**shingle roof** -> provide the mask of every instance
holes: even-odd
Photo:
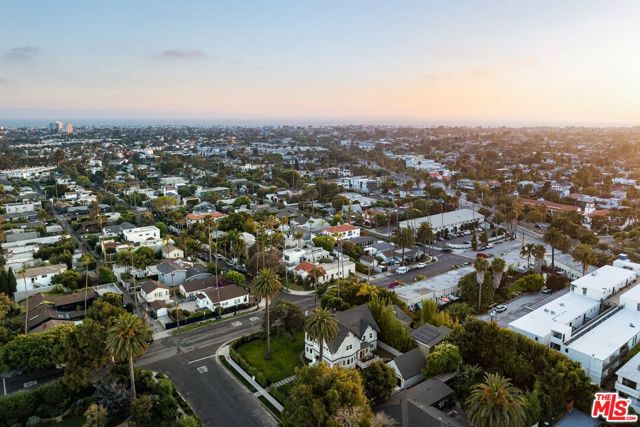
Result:
[[[184,288],[185,292],[189,293],[202,290],[211,287],[215,285],[215,277],[208,277],[206,278],[185,282],[181,285]]]
[[[220,288],[213,287],[205,289],[203,292],[213,303],[217,303],[220,301],[224,301],[235,298],[250,294],[247,291],[235,285],[227,285],[229,286],[219,287]],[[218,300],[218,293],[220,297],[220,300]]]
[[[415,348],[393,359],[394,362],[404,379],[409,379],[421,373],[421,370],[426,366],[426,360],[420,349]]]
[[[358,337],[362,337],[366,331],[366,329],[370,326],[375,330],[379,332],[380,330],[366,303],[335,314],[338,321],[338,333],[334,339],[327,343],[327,345],[332,353],[336,352],[342,342],[349,332],[351,332]]]
[[[141,288],[146,294],[150,293],[159,288],[167,289],[165,288],[167,287],[154,280],[149,280],[142,285]]]
[[[448,335],[453,331],[447,327],[441,326],[437,327],[427,323],[419,328],[411,332],[412,337],[417,341],[431,348],[439,343]]]

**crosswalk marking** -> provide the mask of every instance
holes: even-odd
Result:
[[[197,368],[198,373],[203,374],[207,372],[208,372],[208,367],[206,366],[201,366]]]
[[[231,325],[235,327],[238,327],[242,325],[242,322],[238,321],[234,321],[236,322],[232,322]]]

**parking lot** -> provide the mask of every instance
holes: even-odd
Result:
[[[543,294],[542,292],[528,293],[521,296],[504,304],[507,308],[507,310],[501,313],[497,313],[494,319],[501,327],[507,327],[511,322],[552,301],[567,293],[570,289],[566,288],[551,294]],[[489,321],[491,319],[489,314],[478,316],[480,319]]]

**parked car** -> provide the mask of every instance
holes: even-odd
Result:
[[[421,263],[416,264],[416,268],[419,269],[424,268],[426,267],[426,263],[421,262]]]
[[[486,254],[481,252],[478,252],[476,256],[478,258],[483,258],[488,259],[489,257],[490,256]]]
[[[404,274],[408,272],[409,272],[409,268],[405,266],[400,266],[396,271],[397,274]]]
[[[551,293],[551,289],[545,286],[544,286],[541,291],[544,294],[549,294]]]
[[[394,280],[394,281],[390,283],[386,288],[393,289],[401,284],[400,283],[398,280]]]
[[[507,306],[500,304],[495,307],[494,310],[499,313],[504,312],[507,310]]]

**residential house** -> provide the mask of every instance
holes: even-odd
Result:
[[[355,238],[360,236],[360,228],[356,226],[349,224],[343,224],[336,226],[331,226],[323,230],[322,234],[334,237],[339,240]]]
[[[415,330],[411,331],[411,335],[414,339],[417,345],[417,347],[425,357],[429,354],[432,349],[443,341],[452,331],[452,330],[444,326],[439,326],[437,327],[428,323],[426,323]]]
[[[56,264],[54,265],[49,265],[28,269],[24,274],[20,273],[15,273],[17,286],[16,287],[18,292],[28,291],[29,292],[39,288],[45,288],[51,286],[53,277],[68,269],[66,264]]]
[[[197,293],[211,287],[214,287],[216,284],[215,277],[212,276],[204,278],[185,282],[179,285],[180,292],[185,298],[189,298],[196,297]]]
[[[158,280],[165,285],[171,287],[179,286],[181,284],[187,279],[187,269],[192,266],[191,263],[184,262],[180,259],[164,259],[157,264],[149,267],[147,269],[148,274],[152,276],[157,276]]]
[[[341,312],[336,313],[338,324],[338,331],[334,339],[324,343],[323,359],[330,367],[339,366],[349,368],[366,367],[370,361],[374,359],[374,353],[378,345],[378,334],[380,330],[366,303]],[[316,364],[319,358],[319,343],[313,340],[305,332],[305,358]]]
[[[251,303],[250,294],[243,289],[235,285],[229,285],[227,286],[213,287],[207,288],[202,291],[196,293],[196,303],[198,307],[202,309],[205,308],[214,311],[220,306],[223,310],[246,305]]]
[[[132,243],[137,244],[142,244],[148,241],[157,241],[161,239],[160,231],[157,227],[153,226],[147,226],[145,227],[138,227],[127,229],[122,229],[122,234],[125,240]]]
[[[175,259],[178,258],[184,258],[184,251],[181,249],[175,246],[170,244],[167,244],[162,247],[162,254],[163,258]]]
[[[418,347],[411,350],[396,357],[391,361],[386,364],[393,369],[397,379],[397,387],[401,389],[409,388],[424,380],[424,376],[421,372],[426,365],[426,358]]]
[[[144,282],[140,288],[140,295],[147,303],[151,303],[155,301],[162,301],[166,302],[171,300],[170,293],[168,288],[162,284],[154,280],[149,280]]]

